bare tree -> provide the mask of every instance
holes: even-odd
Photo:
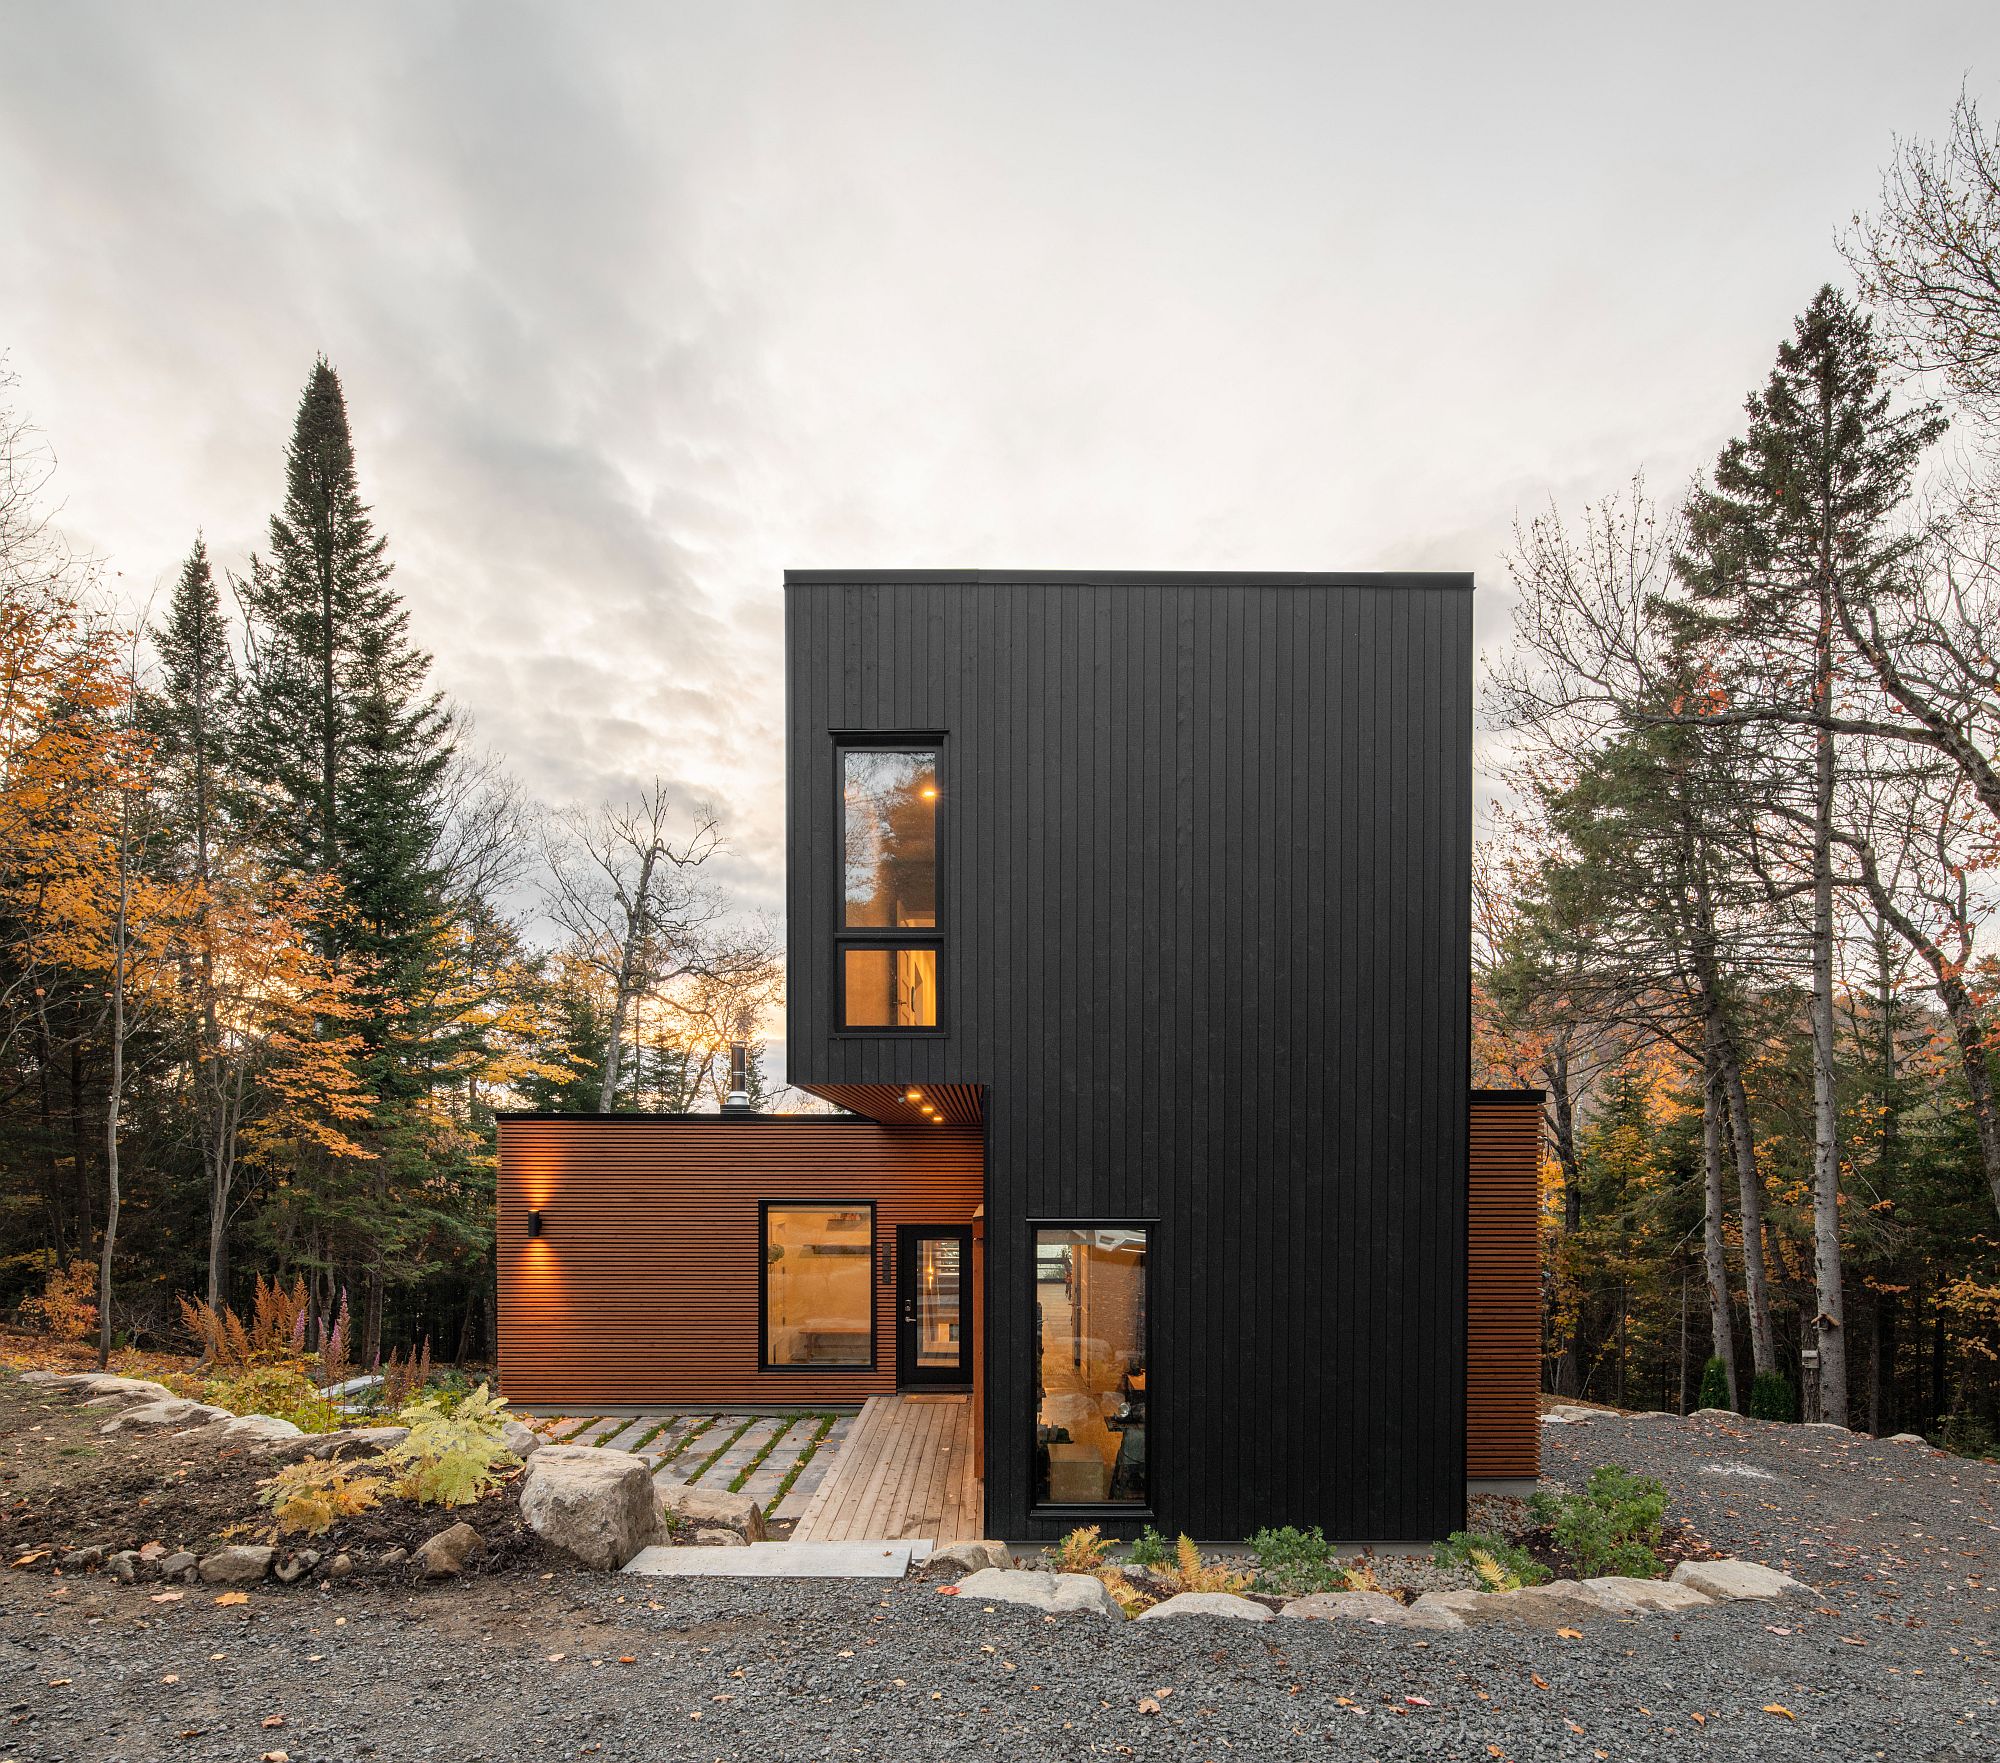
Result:
[[[547,913],[566,934],[578,961],[604,984],[610,1005],[599,1097],[600,1110],[609,1111],[618,1092],[628,1027],[637,1001],[689,976],[722,972],[738,959],[724,941],[725,902],[701,871],[722,846],[719,817],[711,806],[695,804],[688,831],[677,840],[671,835],[672,806],[663,784],[657,778],[634,804],[560,814],[543,829]]]

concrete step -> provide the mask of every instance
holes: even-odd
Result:
[[[927,1557],[933,1544],[927,1539],[885,1539],[836,1542],[774,1542],[735,1546],[654,1546],[641,1550],[623,1569],[625,1573],[656,1577],[793,1578],[865,1578],[896,1579],[905,1576],[912,1560]]]

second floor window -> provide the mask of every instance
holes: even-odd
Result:
[[[842,1028],[896,1031],[940,1027],[939,749],[933,744],[892,745],[844,745],[840,750],[842,800],[841,911],[837,972]]]

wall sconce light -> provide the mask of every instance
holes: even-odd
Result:
[[[543,1212],[538,1209],[530,1209],[527,1215],[527,1235],[531,1238],[540,1238],[543,1234]]]

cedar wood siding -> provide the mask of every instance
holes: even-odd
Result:
[[[1539,1091],[1475,1093],[1471,1096],[1468,1293],[1467,1476],[1473,1479],[1531,1480],[1539,1475],[1541,1332],[1539,1233],[1543,1095]]]
[[[601,1404],[846,1404],[895,1389],[895,1284],[880,1279],[880,1254],[900,1223],[969,1223],[982,1195],[980,1131],[936,1126],[913,1132],[824,1116],[634,1117],[502,1116],[499,1125],[498,1230],[500,1368],[503,1391],[514,1403],[572,1408]],[[875,1201],[875,1365],[871,1371],[765,1371],[760,1369],[761,1201]],[[528,1239],[526,1213],[544,1211],[544,1235]]]
[[[1469,576],[1243,576],[804,571],[787,574],[788,1079],[806,1085],[983,1084],[987,1139],[987,1501],[991,1535],[1051,1538],[1077,1520],[1029,1515],[1033,1381],[1032,1221],[1151,1222],[1150,1510],[1167,1534],[1241,1538],[1263,1524],[1322,1524],[1329,1535],[1372,1540],[1432,1539],[1462,1525],[1465,1487],[1467,1114],[1473,585]],[[834,1025],[833,938],[840,895],[836,733],[939,733],[943,1034],[841,1036]],[[1106,1531],[1129,1536],[1142,1520],[1105,1514]]]

